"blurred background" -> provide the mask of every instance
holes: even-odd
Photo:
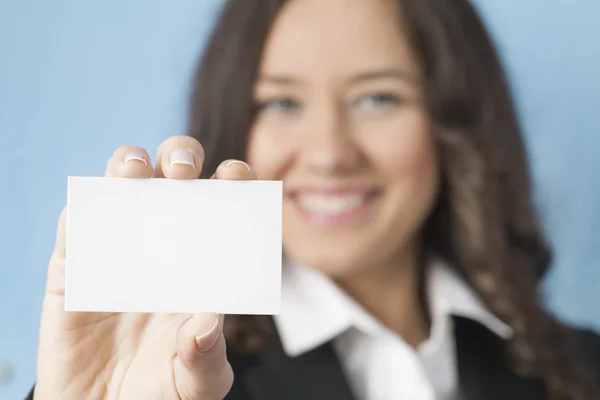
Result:
[[[118,146],[131,144],[146,147],[152,155],[163,138],[185,132],[188,89],[193,67],[223,2],[216,0],[87,0],[0,0],[0,399],[22,399],[34,381],[38,327],[47,263],[53,247],[57,218],[66,201],[66,179],[68,175],[102,175],[107,160]],[[600,10],[599,0],[560,1],[556,0],[474,0],[492,31],[510,76],[532,159],[539,207],[555,251],[554,268],[543,284],[548,305],[566,321],[600,329],[600,159],[596,153],[600,145],[600,27],[597,23]]]

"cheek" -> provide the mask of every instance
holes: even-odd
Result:
[[[427,118],[419,113],[409,118],[405,117],[397,121],[391,121],[386,125],[372,130],[377,133],[377,138],[365,143],[373,164],[378,171],[395,190],[402,191],[401,195],[414,202],[428,201],[437,192],[438,180],[438,161],[436,148],[431,128]]]
[[[379,166],[380,171],[393,180],[416,179],[423,178],[430,175],[433,171],[437,171],[437,152],[430,124],[424,114],[415,112],[410,115],[405,115],[397,120],[387,121],[378,127],[372,127],[370,131],[375,132],[376,137],[371,136],[371,140],[365,143],[373,163]]]

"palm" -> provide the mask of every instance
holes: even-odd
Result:
[[[56,371],[61,371],[61,375],[53,377],[52,385],[69,398],[71,393],[75,399],[79,393],[89,393],[91,398],[132,398],[165,399],[177,398],[172,364],[176,353],[175,339],[177,330],[190,315],[116,314],[76,313],[62,313],[62,320],[57,320],[57,315],[52,316],[46,307],[54,301],[62,302],[60,298],[53,299],[50,294],[46,300],[42,328],[46,333],[40,347],[40,357]],[[44,381],[37,384],[43,388]]]

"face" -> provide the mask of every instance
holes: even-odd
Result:
[[[438,183],[438,166],[427,114],[422,102],[420,72],[404,35],[395,2],[388,0],[291,0],[281,11],[272,28],[262,59],[254,93],[259,110],[250,133],[248,159],[260,179],[284,181],[283,218],[284,253],[295,261],[338,278],[360,273],[384,264],[392,264],[417,245],[421,227],[436,199]]]

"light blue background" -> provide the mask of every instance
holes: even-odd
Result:
[[[0,0],[0,362],[13,366],[13,380],[0,385],[0,399],[21,399],[35,379],[35,363],[38,326],[47,262],[52,250],[58,213],[65,203],[67,175],[100,175],[114,148],[126,144],[146,146],[152,154],[163,138],[184,132],[187,91],[193,65],[218,12],[219,0],[115,0],[111,1],[43,0]],[[550,0],[477,1],[496,38],[509,70],[533,156],[541,208],[552,239],[557,248],[555,269],[546,284],[550,305],[568,320],[600,326],[599,294],[600,284],[600,157],[596,156],[600,143],[600,79],[600,27],[596,27],[600,10],[599,0],[554,1]]]

